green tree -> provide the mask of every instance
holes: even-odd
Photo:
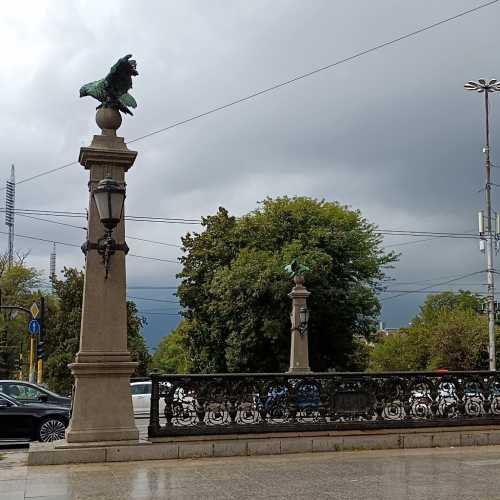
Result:
[[[189,355],[186,348],[186,342],[185,338],[187,322],[184,319],[170,334],[162,339],[154,353],[151,364],[152,369],[164,373],[188,373],[190,370],[190,364]]]
[[[364,219],[360,213],[334,202],[326,202],[304,197],[265,199],[256,210],[240,218],[233,217],[222,207],[215,215],[202,218],[203,233],[187,234],[183,239],[183,269],[179,276],[182,280],[178,292],[186,321],[183,329],[192,369],[199,372],[252,371],[283,371],[288,367],[290,343],[290,302],[287,296],[293,284],[282,269],[296,256],[312,270],[306,274],[306,284],[312,294],[308,302],[311,311],[309,332],[311,368],[318,371],[334,368],[338,370],[353,368],[356,346],[352,338],[356,335],[366,337],[373,328],[380,308],[376,292],[384,276],[384,268],[396,260],[396,254],[382,252],[380,237],[373,226]]]
[[[376,371],[421,370],[434,370],[438,368],[454,370],[488,369],[488,339],[486,318],[478,313],[480,300],[477,296],[467,290],[458,292],[445,292],[427,297],[418,314],[412,321],[411,326],[388,336],[376,344],[371,355],[370,368]]]
[[[21,355],[25,375],[29,356],[29,336],[27,330],[29,317],[24,313],[13,310],[2,310],[0,314],[0,378],[9,378],[16,377],[18,373],[17,366]],[[27,266],[24,262],[27,255],[17,255],[12,266],[8,266],[8,257],[3,253],[0,257],[0,285],[2,304],[29,308],[33,301],[38,298],[40,293],[36,290],[40,284],[41,273],[32,267]]]
[[[55,298],[47,316],[46,329],[46,352],[48,357],[46,365],[46,373],[48,384],[53,390],[63,393],[70,393],[73,382],[73,378],[67,365],[74,361],[79,345],[79,341],[83,295],[84,273],[74,268],[63,268],[63,279],[53,279]],[[145,320],[139,316],[135,303],[127,301],[127,322],[128,348],[134,361],[139,363],[134,376],[144,375],[147,373],[150,355],[140,332]]]
[[[145,318],[139,315],[136,304],[132,301],[127,301],[127,322],[128,348],[131,354],[132,360],[138,362],[139,364],[135,371],[133,376],[146,376],[148,373],[151,356],[145,342],[144,338],[141,334],[141,329],[146,323]]]

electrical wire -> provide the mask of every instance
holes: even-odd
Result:
[[[175,290],[179,287],[175,286],[147,286],[149,285],[143,286],[139,286],[135,285],[133,286],[128,286],[127,289],[130,290]]]
[[[154,312],[142,311],[137,311],[141,314],[148,315],[162,315],[173,316],[177,316],[181,315],[181,312],[173,313]]]
[[[225,104],[208,110],[203,112],[140,136],[126,142],[128,145],[156,135],[201,118],[215,113],[265,94],[269,93],[340,65],[349,62],[376,51],[399,42],[440,26],[495,4],[500,0],[492,0],[467,10],[462,11],[457,14],[418,29],[374,46],[357,52],[352,55],[291,78],[255,92]],[[77,160],[49,170],[41,172],[30,177],[18,181],[16,185],[22,184],[38,178],[74,165],[78,164]],[[3,186],[0,190],[4,190],[7,188]]]
[[[385,301],[400,297],[412,293],[416,293],[440,286],[446,285],[450,283],[455,282],[468,277],[483,273],[486,271],[484,270],[479,271],[467,274],[439,283],[429,285],[426,287],[421,288],[417,290],[401,292],[391,296],[387,297],[381,299],[381,301]]]
[[[35,217],[29,215],[19,214],[15,214],[23,217],[35,220],[42,221],[59,225],[64,226],[70,227],[87,231],[87,228],[83,226],[79,226],[43,218]],[[140,241],[171,247],[182,248],[182,246],[176,244],[163,242],[136,237],[127,235],[127,239],[135,240]]]
[[[128,296],[128,298],[136,300],[140,300],[156,302],[165,303],[174,303],[178,304],[178,300],[174,300],[158,299],[142,297],[132,296]]]
[[[14,215],[21,215],[26,217],[35,215],[40,216],[65,217],[75,217],[86,218],[87,216],[85,212],[57,211],[33,209],[14,209]],[[178,218],[168,217],[139,216],[131,215],[126,215],[124,219],[128,220],[148,222],[176,223],[183,224],[191,224],[198,225],[201,223],[201,219]],[[4,213],[6,211],[4,208],[0,208],[0,213]]]
[[[16,233],[16,238],[22,238],[51,243],[55,243],[59,245],[67,246],[77,248],[81,248],[81,246],[77,244],[73,244],[52,239],[49,239],[20,234]],[[129,253],[128,256],[138,258],[157,261],[179,264],[177,260],[168,259],[132,254]],[[9,233],[4,231],[0,231],[0,234],[8,235]]]

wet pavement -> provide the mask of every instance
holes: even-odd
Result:
[[[483,500],[500,499],[500,447],[367,451],[307,454],[253,457],[243,457],[140,462],[26,467],[26,452],[4,453],[0,462],[0,500],[36,499],[41,500],[109,500],[208,499],[248,499],[252,498],[277,499],[313,499],[324,498],[348,500],[355,499],[385,500],[420,499],[445,500],[478,499]]]

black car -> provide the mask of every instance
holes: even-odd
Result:
[[[15,399],[24,403],[48,403],[58,406],[71,407],[71,399],[69,398],[55,393],[42,386],[28,382],[16,380],[0,380],[0,392]]]
[[[0,392],[0,440],[39,440],[45,442],[53,441],[65,438],[65,430],[69,422],[69,408],[43,403],[30,403],[26,404],[19,401]]]

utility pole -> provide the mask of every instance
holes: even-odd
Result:
[[[52,251],[50,255],[50,262],[49,275],[52,285],[52,290],[54,293],[54,280],[56,277],[56,244],[54,241]]]
[[[40,321],[39,319],[40,326],[40,330],[38,338],[37,351],[37,356],[36,354],[37,362],[37,384],[42,384],[43,380],[43,363],[45,356],[45,332],[44,328],[45,314],[45,300],[43,296],[40,296]]]
[[[480,79],[476,82],[472,81],[467,82],[464,86],[466,90],[473,90],[484,94],[485,118],[485,146],[483,150],[485,157],[485,172],[486,176],[485,191],[485,209],[486,225],[484,235],[486,239],[486,246],[485,250],[487,267],[486,271],[487,275],[487,294],[486,296],[488,308],[488,326],[489,348],[489,367],[490,371],[496,371],[495,322],[495,318],[496,312],[495,307],[494,284],[493,242],[496,237],[493,230],[491,200],[491,172],[490,149],[489,105],[489,93],[500,90],[500,83],[495,78],[488,81],[484,79]],[[481,230],[481,220],[480,222],[480,232]]]
[[[11,267],[13,263],[14,245],[14,231],[15,209],[15,169],[14,165],[11,165],[11,172],[10,179],[6,183],[6,196],[5,219],[5,223],[8,227],[8,266]]]

